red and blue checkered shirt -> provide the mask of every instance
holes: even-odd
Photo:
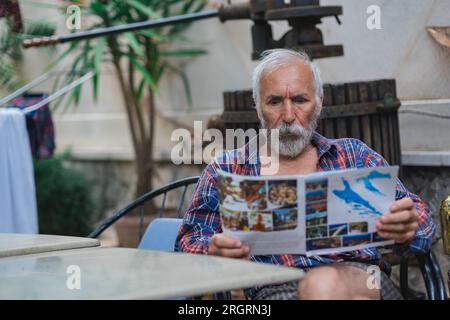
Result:
[[[219,208],[219,198],[217,186],[218,169],[236,174],[256,176],[260,174],[260,164],[259,157],[254,154],[249,154],[249,143],[242,148],[223,152],[205,168],[196,186],[189,206],[185,214],[183,223],[180,229],[175,246],[175,250],[187,253],[207,254],[208,244],[213,234],[222,232]],[[315,132],[312,137],[311,143],[317,148],[318,158],[317,171],[327,171],[354,168],[385,166],[389,165],[383,157],[370,148],[360,140],[347,138],[343,139],[328,139]],[[368,248],[334,255],[310,256],[291,254],[252,256],[251,259],[256,262],[276,264],[307,269],[311,267],[345,261],[356,261],[380,266],[386,273],[390,273],[390,267],[382,258],[377,248]],[[393,249],[396,254],[426,252],[431,248],[432,239],[435,232],[435,227],[428,208],[418,196],[408,191],[401,182],[397,179],[396,192],[396,199],[411,198],[415,204],[420,217],[419,224],[415,237],[410,243],[403,245],[394,245]]]

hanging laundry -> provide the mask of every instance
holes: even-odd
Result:
[[[21,31],[23,27],[21,14],[19,4],[17,0],[1,0],[0,3],[0,18],[3,17],[7,17],[12,16],[14,17],[14,21],[13,32],[17,32]]]
[[[0,233],[38,233],[38,224],[36,198],[33,166],[29,140],[26,125],[26,121],[24,113],[18,109],[8,108],[2,108],[0,111]]]
[[[54,127],[51,112],[49,106],[47,105],[26,114],[26,121],[32,154],[37,159],[46,159],[52,156],[54,152],[55,146]],[[16,98],[12,100],[12,106],[21,109],[31,106],[45,99],[48,95],[44,93],[37,93],[35,94],[26,94],[21,97]]]

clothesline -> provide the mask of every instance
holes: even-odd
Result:
[[[16,109],[18,114],[21,114],[27,129],[29,137],[29,145],[31,148],[33,156],[37,159],[45,159],[52,155],[55,148],[53,123],[49,106],[50,102],[66,94],[84,82],[90,79],[95,75],[95,71],[90,71],[74,81],[59,89],[51,95],[40,93],[35,94],[27,92],[53,75],[55,71],[51,71],[37,78],[3,99],[0,102],[4,104],[10,102],[8,107],[0,109],[2,117],[9,114],[6,112],[10,109]]]
[[[95,72],[91,71],[86,74],[58,91],[37,103],[31,106],[24,109],[23,110],[24,113],[27,113],[32,112],[38,109],[43,106],[47,105],[48,103],[65,94],[77,86],[90,79],[95,75]]]
[[[33,80],[20,88],[7,96],[0,100],[0,106],[1,106],[7,103],[23,94],[34,87],[38,85],[46,80],[51,77],[52,73],[53,72],[48,72],[44,74]]]
[[[78,79],[74,81],[68,85],[62,88],[46,98],[37,103],[22,110],[25,114],[36,110],[63,95],[84,82],[90,79],[95,75],[95,71],[90,71]],[[4,98],[0,100],[0,106],[5,104],[17,97],[23,94],[32,88],[38,85],[52,76],[55,71],[51,71],[44,74],[33,80],[9,95]]]
[[[72,70],[54,70],[46,73],[31,81],[15,91],[7,96],[1,99],[0,100],[0,106],[1,106],[20,96],[25,93],[29,90],[42,83],[50,78],[57,76],[60,74],[69,74],[67,73],[76,74],[80,73]]]

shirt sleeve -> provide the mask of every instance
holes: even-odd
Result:
[[[179,231],[175,245],[175,251],[190,253],[207,254],[209,241],[214,234],[222,232],[221,227],[219,211],[219,203],[217,185],[217,170],[219,166],[216,162],[212,162],[204,170],[195,188],[188,208],[185,214],[182,225]]]
[[[431,248],[433,238],[435,234],[436,228],[434,223],[428,206],[415,194],[407,190],[407,189],[399,179],[397,179],[396,188],[396,200],[408,197],[414,202],[417,211],[419,215],[419,226],[413,239],[409,242],[401,245],[397,244],[393,245],[393,252],[400,255],[405,254],[415,254],[428,252]],[[388,162],[379,154],[360,141],[359,142],[359,153],[365,167],[389,166]]]

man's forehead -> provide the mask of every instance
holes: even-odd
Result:
[[[313,88],[314,79],[310,68],[305,64],[299,62],[297,63],[281,67],[265,74],[263,76],[261,80],[261,86],[265,88],[266,93],[274,91],[284,93],[288,90],[291,92],[294,91],[307,91]]]
[[[279,83],[268,84],[267,86],[263,86],[261,91],[264,96],[289,96],[306,95],[314,89],[303,82],[288,82],[284,81]]]
[[[280,74],[286,73],[299,74],[303,76],[303,77],[308,76],[312,76],[312,71],[311,66],[302,61],[298,60],[296,60],[289,63],[285,63],[271,69],[267,70],[262,74],[262,78],[268,78],[276,76]]]
[[[265,91],[265,95],[268,96],[286,96],[303,95],[308,93],[308,90],[304,87],[298,87],[286,85],[285,86],[271,87],[267,88]]]

